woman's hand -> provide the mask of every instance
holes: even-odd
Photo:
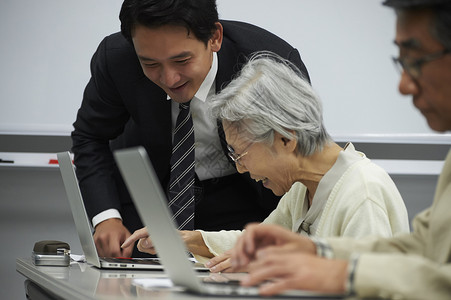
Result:
[[[137,241],[138,241],[137,247],[139,251],[151,254],[157,254],[152,242],[147,231],[146,227],[140,229],[135,231],[131,236],[129,236],[121,246],[121,248],[125,248],[128,247]]]
[[[231,262],[231,254],[230,250],[229,250],[218,256],[214,257],[205,264],[206,267],[210,269],[210,272],[216,273],[221,272],[230,272]],[[244,268],[241,272],[245,272]],[[239,271],[234,271],[237,272]]]
[[[189,251],[194,254],[210,258],[214,256],[213,255],[205,244],[203,239],[201,233],[197,231],[179,231],[179,232]],[[129,236],[121,246],[122,248],[126,248],[138,241],[137,247],[139,251],[151,254],[157,254],[156,250],[146,228],[145,227],[135,231],[131,236]]]
[[[213,255],[209,250],[204,241],[202,235],[199,231],[190,231],[182,230],[184,231],[179,231],[182,237],[183,241],[184,241],[189,252],[196,255],[203,256],[209,258],[213,257]]]

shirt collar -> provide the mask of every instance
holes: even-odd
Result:
[[[212,63],[211,67],[207,75],[198,90],[194,96],[194,97],[203,102],[205,102],[211,88],[214,83],[218,68],[218,64],[217,53],[213,51],[213,56]],[[168,94],[167,96],[167,100],[171,100]]]

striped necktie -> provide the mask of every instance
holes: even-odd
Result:
[[[172,153],[170,163],[171,167],[168,194],[169,202],[169,206],[172,210],[173,214],[173,218],[177,222],[179,230],[194,230],[194,192],[193,187],[195,179],[194,129],[190,109],[190,102],[179,104],[179,112],[174,131],[174,137]]]

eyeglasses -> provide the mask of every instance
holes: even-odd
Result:
[[[440,58],[450,53],[451,53],[451,49],[445,49],[445,50],[427,55],[417,59],[402,58],[398,57],[398,58],[394,57],[392,58],[394,63],[396,67],[399,71],[401,73],[404,71],[411,77],[414,79],[418,79],[421,75],[421,67],[426,63]]]
[[[232,160],[233,161],[240,166],[242,166],[241,162],[240,161],[241,158],[248,154],[248,151],[245,151],[245,152],[241,154],[237,154],[231,145],[227,145],[228,153],[228,155]],[[245,148],[247,149],[253,144],[251,143],[250,145]]]

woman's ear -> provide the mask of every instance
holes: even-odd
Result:
[[[275,132],[274,138],[276,149],[278,149],[282,150],[286,152],[294,152],[297,146],[297,139],[293,137],[294,138],[288,138],[277,132]],[[286,130],[291,133],[295,136],[295,132],[292,130]]]

